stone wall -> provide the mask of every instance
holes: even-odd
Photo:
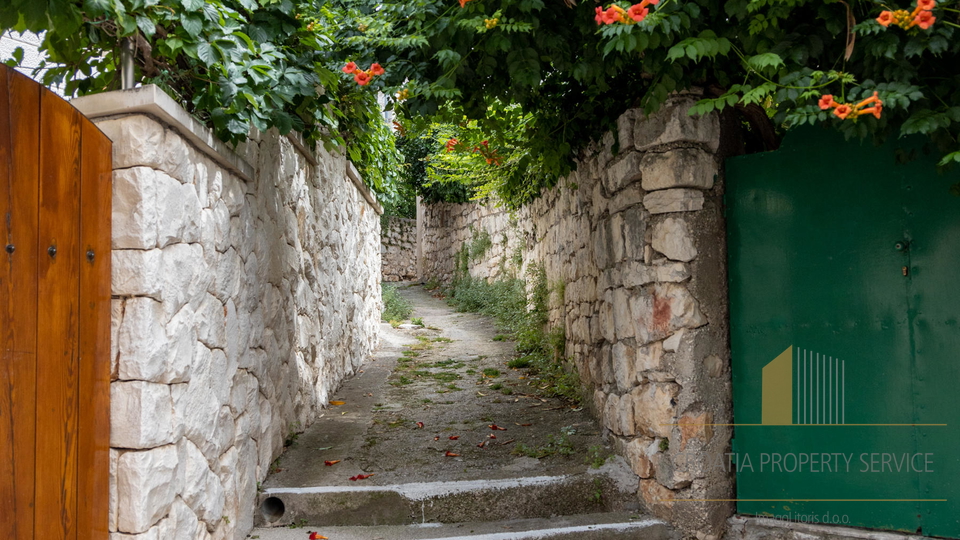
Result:
[[[113,116],[97,104],[137,101],[147,89],[97,96],[106,102],[74,102],[114,141],[113,212],[113,354],[110,529],[112,539],[242,539],[252,529],[257,487],[283,449],[285,437],[308,426],[344,377],[354,372],[378,343],[380,296],[379,216],[347,176],[348,164],[342,156],[303,149],[297,140],[272,133],[258,134],[235,153],[213,142],[213,149],[198,142],[214,140],[165,96],[145,114]]]
[[[481,260],[471,263],[470,273],[493,280],[509,272],[524,272],[533,264],[543,264],[549,284],[562,283],[563,299],[552,303],[549,326],[563,328],[571,367],[579,373],[587,400],[610,435],[615,450],[627,458],[638,477],[638,496],[649,511],[702,538],[719,535],[734,509],[730,503],[696,502],[705,499],[732,499],[732,475],[722,468],[723,453],[729,451],[732,418],[728,343],[724,222],[722,210],[722,176],[718,174],[720,129],[718,116],[691,117],[686,114],[695,97],[684,95],[673,97],[657,114],[647,117],[631,109],[618,120],[619,154],[613,155],[614,134],[608,133],[602,142],[580,157],[577,170],[531,204],[512,215],[492,205],[444,204],[420,207],[420,278],[450,281],[458,249],[488,235],[490,240]]]
[[[382,277],[383,282],[390,282],[414,280],[417,276],[417,256],[416,251],[417,235],[416,220],[390,216],[382,226],[381,241]]]

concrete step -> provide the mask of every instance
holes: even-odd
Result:
[[[268,488],[260,493],[256,526],[349,526],[404,525],[429,522],[451,523],[507,520],[605,512],[638,512],[636,476],[618,458],[600,468],[577,474],[557,476],[533,476],[504,479],[449,481],[380,485],[364,484],[362,480],[351,486],[283,487]]]
[[[406,525],[394,525],[337,527],[263,528],[252,531],[250,540],[305,540],[312,530],[332,540],[547,540],[551,539],[602,540],[642,539],[647,540],[678,540],[680,536],[663,521],[642,516],[620,513],[605,513],[601,514],[583,514],[545,519],[546,518],[445,524],[437,523],[425,523]]]

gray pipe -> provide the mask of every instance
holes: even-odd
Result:
[[[123,38],[121,44],[120,64],[122,89],[126,90],[135,88],[134,69],[134,45],[132,39],[128,38]]]

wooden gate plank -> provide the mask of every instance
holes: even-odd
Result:
[[[0,537],[18,540],[34,540],[36,378],[37,316],[37,249],[40,86],[4,66],[0,70],[0,212],[3,250],[0,272],[0,418],[0,504],[4,514],[13,519],[0,519]],[[6,245],[14,246],[13,254],[6,251]]]
[[[38,295],[37,446],[36,538],[75,540],[77,536],[78,351],[80,247],[79,243],[80,115],[73,107],[48,90],[43,90],[41,97],[40,146],[40,173]],[[56,249],[55,255],[51,255],[51,247]]]
[[[110,388],[111,366],[110,350],[111,290],[111,232],[112,148],[110,140],[88,120],[82,118],[81,147],[80,244],[82,257],[80,271],[80,355],[79,468],[78,488],[80,495],[79,502],[78,529],[82,538],[93,540],[107,540],[108,534],[109,461],[110,437]]]

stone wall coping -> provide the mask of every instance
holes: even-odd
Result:
[[[318,166],[319,163],[314,153],[305,143],[301,133],[295,131],[291,131],[285,136],[308,162],[314,166]]]
[[[248,181],[252,181],[254,174],[254,168],[223,142],[216,138],[211,130],[192,117],[183,107],[155,85],[149,84],[134,89],[113,91],[75,98],[71,101],[72,105],[88,118],[92,120],[106,117],[145,114],[155,117],[174,129],[220,165]]]
[[[378,203],[373,195],[363,182],[359,173],[353,163],[348,160],[346,163],[346,172],[348,176],[358,190],[378,215],[382,215],[384,211],[383,207]]]

